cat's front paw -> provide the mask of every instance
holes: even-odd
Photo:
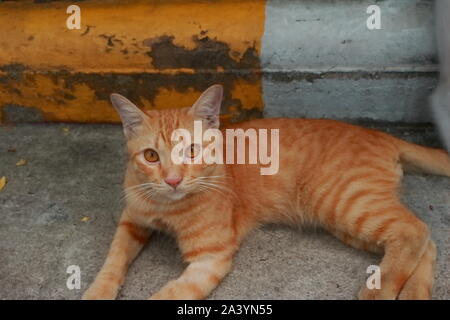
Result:
[[[114,300],[118,294],[119,286],[110,282],[104,282],[95,281],[82,296],[82,300]]]
[[[196,285],[191,283],[173,280],[168,283],[162,288],[157,292],[150,297],[149,300],[193,300],[200,299],[204,298],[204,294],[200,291]]]
[[[358,297],[359,300],[395,300],[396,298],[396,294],[388,290],[376,289],[369,289],[365,286],[364,285],[359,292]]]
[[[176,299],[176,290],[177,284],[176,286],[176,281],[171,281],[168,283],[162,288],[157,292],[152,295],[149,299],[150,300],[171,300]]]

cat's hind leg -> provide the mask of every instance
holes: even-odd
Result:
[[[420,261],[418,265],[411,276],[406,282],[402,289],[398,298],[402,300],[426,300],[431,299],[433,283],[434,281],[434,273],[436,258],[436,247],[435,243],[431,240],[429,240],[427,248]]]
[[[430,240],[427,226],[405,207],[400,203],[396,206],[362,214],[354,223],[352,233],[357,234],[368,241],[383,245],[385,253],[380,265],[381,277],[381,289],[370,289],[364,286],[360,292],[359,299],[396,299],[403,287],[411,276],[421,260]]]
[[[334,236],[340,240],[345,244],[353,248],[365,251],[367,251],[375,253],[381,253],[383,252],[383,248],[375,243],[364,241],[355,237],[350,236],[349,234],[341,231],[333,230],[329,230]]]
[[[422,256],[419,263],[411,275],[405,283],[400,292],[398,299],[405,300],[427,300],[431,298],[434,276],[434,268],[436,257],[436,247],[433,241],[430,238],[426,251]],[[334,230],[330,230],[331,233],[347,245],[354,248],[375,253],[383,253],[383,247],[372,242],[363,241],[344,232]]]
[[[381,279],[381,289],[375,289],[371,290],[365,287],[361,290],[359,297],[363,299],[396,299],[406,282],[412,274],[421,260],[429,241],[429,232],[427,226],[399,201],[397,194],[397,187],[402,173],[396,165],[379,167],[374,163],[369,166],[350,171],[346,174],[341,175],[337,181],[332,180],[325,183],[313,201],[313,211],[320,223],[330,230],[338,230],[350,238],[346,242],[350,244],[366,244],[366,250],[372,247],[381,247],[384,251],[384,256],[380,265]],[[319,181],[319,186],[323,183]]]

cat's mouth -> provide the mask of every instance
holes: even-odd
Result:
[[[170,199],[171,200],[179,200],[185,197],[186,195],[186,193],[185,192],[178,189],[175,189],[170,192],[166,193],[166,197]]]

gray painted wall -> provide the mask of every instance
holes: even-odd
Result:
[[[417,122],[429,122],[428,97],[437,83],[437,58],[434,28],[434,0],[387,0],[383,1],[353,0],[332,1],[328,0],[269,0],[266,9],[266,22],[262,53],[262,62],[264,77],[265,117],[289,116],[319,118],[323,117],[354,120],[365,119],[384,121]],[[368,5],[377,4],[381,10],[381,30],[369,30],[365,24],[369,16],[366,12]]]

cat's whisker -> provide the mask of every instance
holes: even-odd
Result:
[[[229,190],[229,188],[227,186],[216,183],[211,182],[201,181],[202,182],[198,182],[198,184],[201,184],[210,186],[220,188],[224,190]]]
[[[198,182],[197,186],[201,188],[205,191],[216,191],[222,195],[225,196],[228,194],[230,194],[234,196],[234,193],[229,188],[219,185],[212,183],[202,182]]]
[[[155,192],[154,183],[146,183],[142,184],[127,188],[124,190],[125,194],[123,197],[123,200],[128,200],[139,201],[148,200]]]
[[[226,185],[226,182],[222,180],[220,180],[220,178],[224,178],[226,176],[206,176],[204,177],[199,177],[192,179],[188,182],[185,184],[189,186],[194,185],[195,185],[202,182],[211,183],[217,184]]]
[[[148,186],[155,186],[159,185],[159,183],[149,182],[145,183],[139,184],[129,187],[128,187],[123,190],[131,190],[140,188]]]
[[[133,205],[139,209],[140,209],[144,210],[148,208],[149,204],[147,201],[151,198],[154,192],[153,190],[149,189],[145,190],[141,190],[134,192],[130,193],[130,195],[128,199],[133,201]]]

